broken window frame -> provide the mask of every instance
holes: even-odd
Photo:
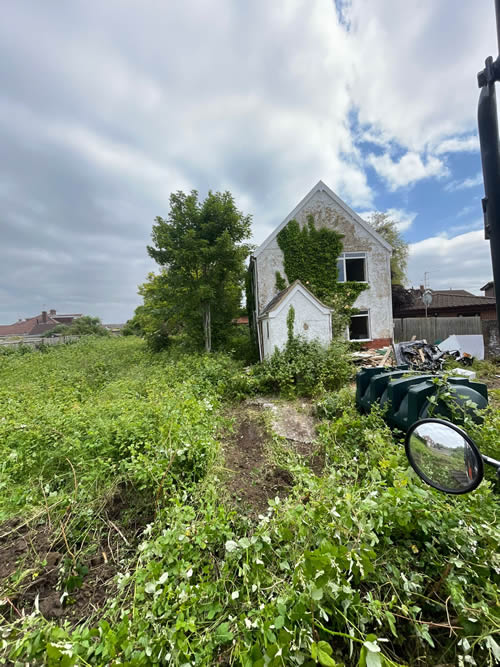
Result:
[[[370,311],[367,309],[360,312],[356,314],[351,316],[351,319],[365,317],[367,321],[367,326],[368,338],[351,338],[351,328],[348,324],[347,331],[347,340],[354,342],[368,342],[372,340],[371,333]]]
[[[365,280],[357,280],[354,282],[364,283],[368,283],[367,276],[368,278],[367,256],[367,252],[345,252],[340,254],[337,260],[338,278],[338,282],[347,282],[347,269],[346,260],[355,259],[364,259],[364,272]]]

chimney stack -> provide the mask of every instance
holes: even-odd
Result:
[[[425,287],[424,285],[420,285],[420,291],[423,293],[425,291]]]
[[[47,311],[43,310],[45,311],[42,311],[42,322],[45,323],[47,322]]]
[[[49,312],[49,315],[52,317],[56,315],[56,311],[55,309],[51,309]]]

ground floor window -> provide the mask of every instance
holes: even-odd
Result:
[[[369,315],[368,311],[360,311],[360,312],[352,316],[350,322],[348,329],[348,338],[353,341],[360,340],[370,340]]]

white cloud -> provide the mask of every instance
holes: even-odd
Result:
[[[445,235],[434,236],[409,245],[408,277],[411,284],[419,285],[424,283],[424,273],[429,273],[428,282],[432,289],[465,289],[480,295],[480,288],[486,281],[491,280],[492,270],[489,242],[484,240],[484,232],[480,230],[468,232],[449,238]]]
[[[422,0],[416,4],[396,0],[352,0],[344,9],[354,47],[352,55],[354,75],[350,87],[361,125],[388,135],[392,140],[419,153],[452,137],[467,135],[477,128],[476,115],[478,94],[475,73],[482,68],[486,56],[497,52],[495,29],[485,30],[483,26],[494,25],[494,10],[489,0],[457,4],[451,0]]]
[[[483,176],[480,171],[476,176],[471,178],[467,178],[461,181],[456,180],[446,184],[444,188],[447,192],[453,192],[462,189],[477,187],[483,184]]]
[[[390,190],[393,191],[406,186],[411,186],[420,180],[432,177],[443,178],[448,172],[446,165],[438,158],[430,156],[423,160],[420,155],[414,152],[408,152],[398,160],[393,160],[388,153],[378,156],[372,153],[368,156],[367,161],[375,170],[380,177],[385,180]]]
[[[76,0],[61,11],[48,3],[7,3],[0,26],[0,57],[8,64],[0,92],[1,184],[2,210],[8,223],[9,237],[3,231],[0,264],[10,277],[9,249],[23,246],[28,229],[33,247],[52,247],[56,253],[71,250],[82,270],[74,282],[90,306],[105,292],[85,278],[92,247],[76,242],[84,230],[101,234],[112,247],[127,235],[145,254],[154,214],[165,215],[171,190],[197,188],[202,197],[208,188],[232,190],[241,209],[253,215],[254,238],[258,243],[289,212],[317,180],[321,178],[354,208],[373,209],[378,198],[365,173],[369,163],[393,191],[446,174],[446,154],[475,148],[477,95],[475,74],[488,54],[496,52],[495,30],[485,31],[494,16],[490,0],[458,4],[452,0],[408,2],[397,0],[342,0],[342,21],[338,17],[332,0],[255,0],[249,4],[218,0],[215,19],[212,2],[168,3],[110,0],[92,5]],[[131,285],[144,281],[144,268],[133,268],[132,257],[120,263],[118,256],[109,266],[109,289],[102,298],[115,305],[127,300]],[[46,301],[71,291],[70,276],[55,266],[32,281]],[[413,213],[405,212],[405,202],[391,199],[402,230],[410,228]],[[10,288],[12,302],[26,300],[26,310],[36,312],[35,296]],[[383,154],[364,160],[362,140],[381,145]],[[130,316],[117,307],[112,319]],[[467,180],[449,187],[470,187]]]
[[[387,212],[393,220],[397,221],[397,226],[400,232],[403,232],[409,229],[413,223],[414,219],[418,216],[416,212],[406,211],[402,209],[390,208]]]
[[[474,135],[466,137],[456,137],[444,140],[433,151],[438,155],[456,152],[475,152],[479,150],[479,141],[477,135]]]

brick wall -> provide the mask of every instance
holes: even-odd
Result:
[[[377,349],[389,346],[393,341],[389,338],[378,338],[380,339],[375,339],[371,341],[363,343],[363,349]]]

